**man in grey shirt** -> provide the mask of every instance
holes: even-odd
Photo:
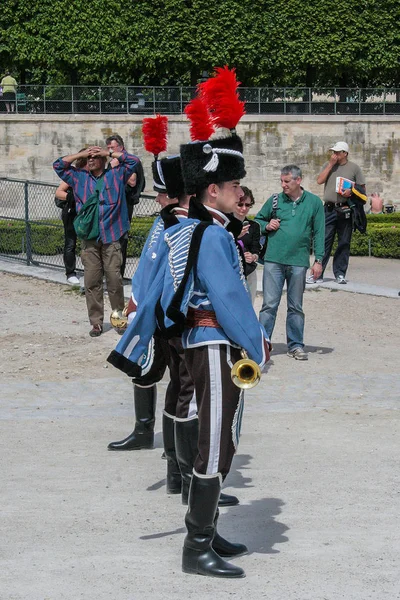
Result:
[[[338,238],[338,245],[333,260],[333,270],[337,283],[346,284],[346,274],[349,261],[351,236],[353,229],[352,215],[348,200],[351,195],[351,184],[347,183],[350,187],[337,191],[338,178],[344,178],[349,182],[356,183],[365,187],[365,179],[359,166],[348,160],[349,147],[346,142],[340,141],[330,148],[332,154],[328,162],[324,164],[322,170],[317,179],[318,184],[324,184],[325,235],[325,251],[322,263],[322,277],[315,281],[311,274],[307,279],[307,283],[322,282],[324,272],[330,257],[336,233]]]

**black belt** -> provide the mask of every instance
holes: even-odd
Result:
[[[335,206],[344,207],[349,207],[348,203],[346,202],[340,202],[336,203],[330,202],[325,202],[325,206],[329,208],[334,208]]]

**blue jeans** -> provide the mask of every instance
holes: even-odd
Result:
[[[263,274],[263,304],[259,316],[260,323],[263,325],[269,338],[271,339],[275,324],[276,316],[282,293],[285,279],[287,283],[287,310],[286,329],[288,350],[292,350],[297,347],[304,348],[303,344],[305,315],[302,309],[307,267],[292,266],[269,262],[265,262]]]

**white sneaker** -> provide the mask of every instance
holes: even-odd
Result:
[[[336,278],[336,283],[341,284],[347,284],[347,281],[343,275],[338,275]]]
[[[313,275],[309,275],[306,279],[306,284],[318,284],[323,283],[323,278],[319,278],[315,280]]]
[[[288,356],[297,360],[305,361],[308,360],[308,355],[301,347],[297,347],[292,350],[287,352],[287,356]]]
[[[76,275],[72,275],[67,278],[67,282],[72,285],[79,285],[80,283],[80,282]]]

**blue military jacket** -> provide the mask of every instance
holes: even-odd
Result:
[[[189,309],[213,311],[220,327],[203,327],[184,328],[182,335],[182,342],[184,349],[211,344],[228,344],[242,348],[262,367],[269,358],[268,341],[265,331],[258,321],[248,294],[242,265],[237,248],[232,235],[224,229],[230,221],[226,216],[213,209],[209,209],[213,214],[214,223],[204,231],[198,252],[196,266],[190,271],[177,307],[181,315],[186,316]],[[188,218],[169,228],[164,234],[153,256],[153,263],[148,273],[149,284],[145,295],[139,303],[136,317],[130,325],[114,351],[120,354],[130,362],[137,366],[137,376],[142,375],[142,369],[148,369],[151,360],[149,343],[154,332],[159,328],[172,335],[176,334],[176,321],[170,309],[176,299],[176,292],[181,286],[188,260],[189,251],[195,230],[199,223],[197,219]]]
[[[151,279],[152,268],[157,257],[158,249],[163,240],[163,236],[165,229],[165,224],[163,219],[160,215],[154,222],[144,245],[139,262],[138,266],[132,278],[132,289],[131,296],[134,306],[137,308],[142,298],[146,297],[147,292]],[[177,206],[172,209],[171,213],[176,216],[179,221],[187,218],[188,213],[188,209]]]

